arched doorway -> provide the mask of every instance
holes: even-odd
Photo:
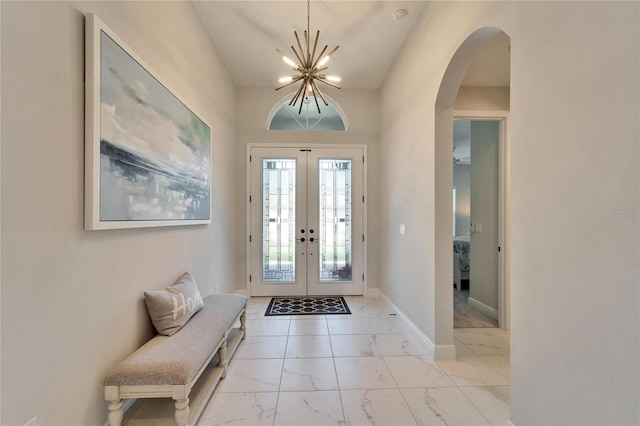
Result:
[[[442,79],[435,105],[435,194],[436,201],[435,214],[435,282],[435,335],[436,347],[441,349],[438,358],[453,358],[455,353],[453,333],[453,294],[452,290],[453,276],[452,235],[451,231],[453,224],[451,209],[453,201],[453,166],[452,162],[453,142],[453,124],[455,103],[463,79],[471,63],[484,46],[502,32],[498,27],[483,27],[472,33],[460,46],[452,58]],[[502,302],[508,302],[509,287],[508,280],[508,244],[503,243],[500,248],[503,267],[504,282],[499,291]],[[505,243],[508,238],[508,218],[504,217],[502,223],[504,227],[501,233],[501,237]],[[508,145],[503,152],[504,164],[504,171],[508,171]],[[508,327],[508,303],[503,303],[503,311],[507,317],[501,322]],[[508,194],[505,185],[504,192]]]

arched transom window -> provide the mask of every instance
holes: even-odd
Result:
[[[292,92],[277,102],[272,109],[267,120],[267,128],[270,130],[296,130],[319,131],[345,131],[349,128],[346,116],[340,106],[331,98],[325,94],[324,96],[329,104],[328,106],[319,100],[321,113],[318,112],[315,102],[311,99],[304,99],[301,113],[299,115],[300,105],[298,102],[296,106],[290,106],[289,103],[294,94]]]

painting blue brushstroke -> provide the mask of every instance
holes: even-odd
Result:
[[[210,128],[107,35],[101,31],[101,91],[100,150],[100,221],[206,220],[210,220]]]

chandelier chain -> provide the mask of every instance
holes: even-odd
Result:
[[[307,32],[310,36],[310,0],[308,0],[307,9],[307,28]]]

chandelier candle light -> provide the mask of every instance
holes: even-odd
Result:
[[[338,83],[342,80],[338,77],[322,74],[320,73],[328,69],[325,65],[333,54],[338,50],[339,45],[325,55],[328,45],[325,46],[316,58],[316,52],[320,31],[317,31],[313,46],[313,50],[310,50],[310,34],[309,30],[310,12],[310,0],[307,0],[307,31],[304,31],[304,40],[306,49],[304,49],[296,30],[294,34],[297,42],[299,53],[292,44],[291,48],[298,62],[292,61],[282,50],[275,49],[282,57],[283,61],[293,68],[298,74],[281,78],[279,79],[279,83],[284,84],[274,90],[279,90],[302,80],[299,88],[294,94],[289,104],[295,106],[298,100],[301,99],[299,113],[301,113],[303,104],[302,98],[308,98],[312,94],[316,104],[319,113],[321,113],[320,107],[318,101],[318,97],[323,101],[325,105],[329,105],[316,84],[316,80],[333,87],[340,89]]]

